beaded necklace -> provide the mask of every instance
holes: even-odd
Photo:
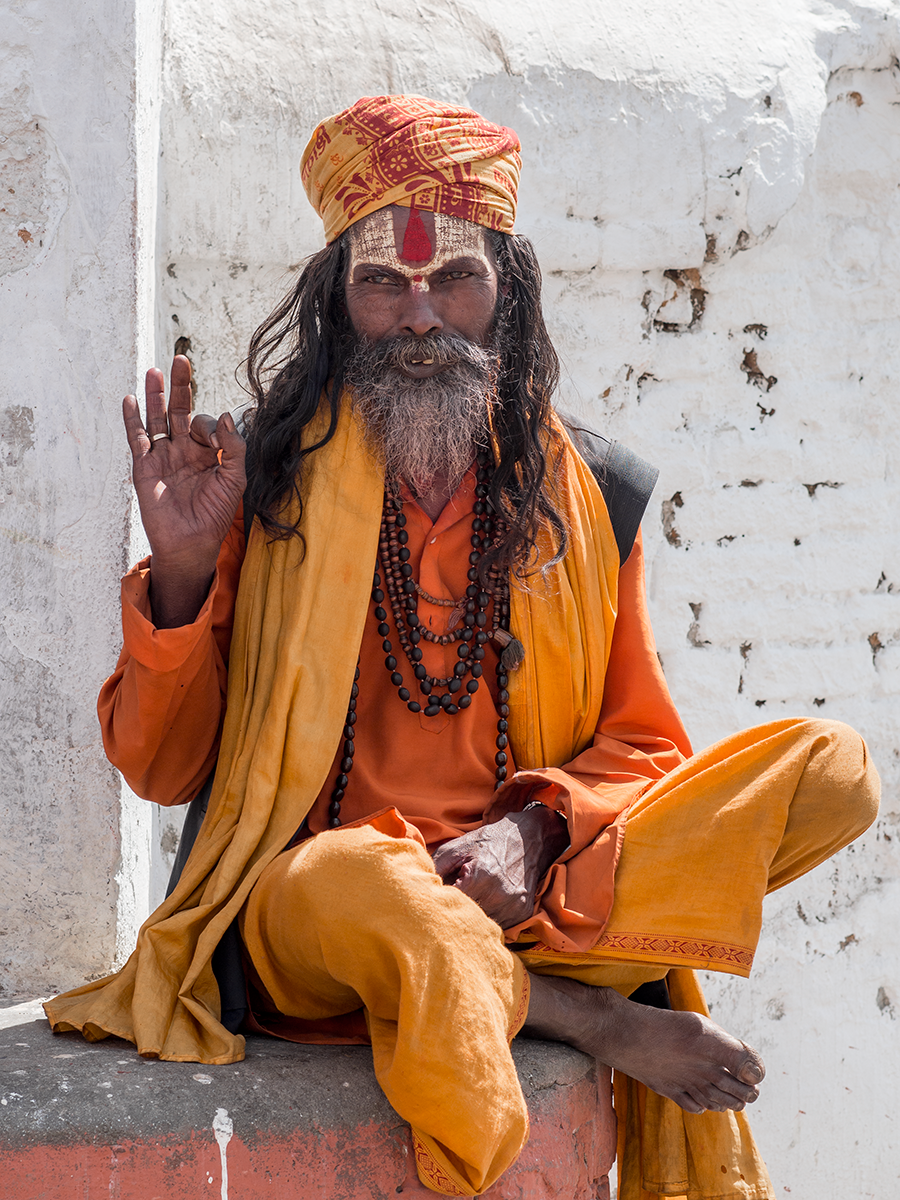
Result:
[[[508,673],[519,666],[525,651],[509,632],[510,597],[508,572],[493,564],[484,587],[478,580],[478,565],[482,555],[506,533],[506,521],[488,506],[489,461],[485,453],[478,454],[467,589],[460,601],[433,600],[413,578],[405,516],[398,495],[385,491],[378,551],[371,596],[385,657],[385,666],[401,700],[411,712],[434,716],[442,712],[452,717],[470,705],[482,679],[486,644],[493,639],[500,649],[496,671],[498,713],[495,762],[495,789],[506,780],[508,772]],[[343,734],[343,755],[329,806],[328,824],[331,829],[341,825],[340,812],[354,758],[356,713],[360,671],[357,663]],[[457,642],[457,662],[448,678],[430,677],[422,661],[421,640],[445,646]],[[419,595],[428,602],[453,608],[446,633],[437,635],[423,625],[417,613]],[[385,600],[390,605],[400,647],[413,672],[421,699],[414,699],[401,674],[390,637]],[[487,613],[493,599],[493,619],[489,630]]]

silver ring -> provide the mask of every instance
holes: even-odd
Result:
[[[151,442],[154,442],[160,439],[167,439],[170,437],[169,433],[156,433],[150,437]]]

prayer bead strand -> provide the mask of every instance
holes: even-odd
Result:
[[[493,564],[484,585],[479,580],[478,564],[491,545],[503,539],[507,524],[500,514],[491,513],[488,500],[490,475],[486,453],[478,458],[466,594],[458,601],[437,599],[429,595],[413,577],[401,499],[385,492],[376,566],[373,576],[372,600],[386,668],[399,697],[413,714],[453,716],[470,705],[481,681],[486,642],[494,640],[501,649],[496,669],[498,694],[495,766],[495,789],[501,786],[508,776],[508,672],[520,663],[523,651],[520,644],[509,634],[510,599],[508,572]],[[329,807],[329,828],[341,826],[340,812],[353,764],[359,668],[357,664],[344,731],[343,756]],[[458,660],[450,677],[430,677],[422,662],[421,639],[444,647],[456,643]],[[450,624],[461,617],[462,625],[437,635],[423,625],[417,613],[419,596],[428,603],[451,608]],[[425,705],[412,698],[394,653],[385,601],[389,604],[400,647],[410,665]],[[487,612],[494,603],[490,630]]]

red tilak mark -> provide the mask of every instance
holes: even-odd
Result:
[[[415,208],[411,206],[409,219],[406,228],[400,258],[407,261],[423,263],[430,261],[434,253],[432,244],[419,213]]]
[[[423,276],[418,274],[413,276],[413,282],[419,283],[423,282]]]

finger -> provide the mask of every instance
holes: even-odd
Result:
[[[151,441],[159,434],[167,435],[169,431],[166,414],[165,391],[165,384],[162,372],[155,368],[151,368],[147,373],[145,379],[146,421],[146,429]]]
[[[216,432],[218,422],[214,416],[207,414],[198,414],[190,421],[190,436],[194,441],[217,450],[221,448]]]
[[[138,403],[135,395],[126,395],[123,400],[123,416],[128,442],[134,459],[136,460],[148,453],[151,447],[151,442],[142,422]]]
[[[169,427],[173,437],[190,435],[191,431],[192,394],[190,385],[192,373],[190,361],[183,355],[176,355],[172,363],[168,415]]]

